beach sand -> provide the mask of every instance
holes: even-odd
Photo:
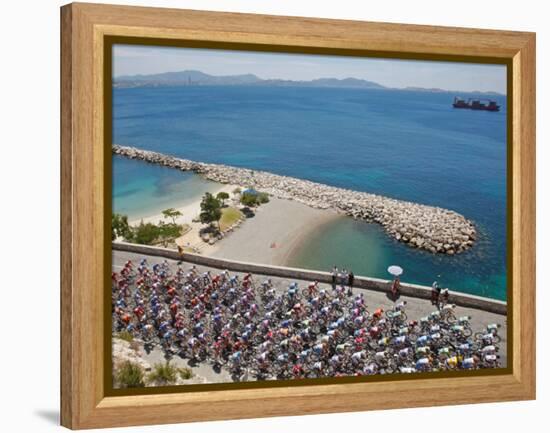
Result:
[[[190,250],[197,253],[208,255],[215,249],[215,246],[207,244],[199,237],[199,230],[205,226],[201,223],[192,221],[200,215],[200,204],[203,197],[197,197],[196,199],[181,207],[175,207],[175,209],[181,212],[182,216],[176,219],[176,224],[184,224],[189,226],[190,230],[176,240],[177,244]],[[233,206],[237,202],[232,201],[237,199],[232,192],[238,186],[229,184],[219,184],[217,188],[214,188],[209,192],[215,195],[222,191],[227,192],[231,198],[226,203]],[[130,225],[138,225],[142,221],[146,223],[150,222],[156,224],[163,220],[162,214],[157,214],[148,217],[130,221]]]
[[[200,210],[200,203],[203,197],[197,197],[195,200],[189,201],[186,205],[178,207],[174,206],[176,210],[180,211],[183,215],[175,220],[177,224],[191,224],[194,218],[198,217]],[[156,224],[163,220],[162,214],[158,213],[150,216],[129,221],[129,225],[138,225],[142,220],[145,224],[150,222]],[[236,185],[224,184],[220,183],[209,192],[215,196],[222,191],[227,192],[232,198],[233,196],[232,191],[237,187]]]
[[[255,216],[246,220],[224,238],[212,245],[204,242],[199,235],[199,230],[205,226],[201,223],[192,221],[200,215],[200,204],[202,197],[198,198],[182,207],[176,207],[183,215],[175,220],[179,224],[187,224],[191,229],[175,241],[177,244],[192,251],[203,255],[242,261],[284,266],[294,251],[320,226],[337,218],[343,218],[332,210],[315,209],[295,201],[270,197],[270,202],[262,205],[254,210]],[[214,195],[222,191],[228,192],[231,198],[226,202],[230,206],[241,207],[232,191],[238,186],[229,184],[219,184],[219,188],[213,188],[210,192]],[[156,224],[163,220],[162,214],[158,214],[147,217],[130,221],[130,225],[137,225],[142,221],[146,223],[150,222]]]
[[[215,244],[207,254],[214,257],[265,264],[283,266],[296,248],[314,232],[317,228],[326,223],[342,216],[331,210],[314,209],[306,205],[294,201],[275,198],[271,197],[269,203],[261,205],[257,210],[255,216],[246,220],[232,233],[222,240]]]

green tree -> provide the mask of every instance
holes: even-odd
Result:
[[[166,248],[169,241],[174,239],[180,236],[183,226],[173,223],[161,223],[158,225],[159,231],[159,237],[163,243]]]
[[[176,218],[181,217],[183,214],[179,211],[173,208],[169,208],[167,209],[162,211],[162,214],[164,218],[168,219],[172,219],[172,222],[175,226],[176,222]]]
[[[240,200],[243,205],[253,207],[257,205],[258,203],[258,198],[257,194],[246,192],[244,192],[241,196]]]
[[[128,216],[116,213],[112,213],[112,222],[111,226],[112,230],[112,241],[121,236],[124,240],[130,241],[132,237],[132,231],[129,225],[128,220]]]
[[[230,196],[229,195],[227,192],[221,191],[216,196],[217,199],[221,201],[222,208],[224,205],[225,207],[225,200],[229,199]]]
[[[269,201],[269,195],[267,194],[268,193],[262,192],[258,194],[257,201],[262,204],[270,202]]]
[[[132,239],[134,243],[149,245],[153,244],[161,235],[161,231],[160,227],[154,224],[150,223],[144,223],[143,219],[138,226],[134,227],[133,231],[133,235]]]
[[[212,194],[207,192],[203,197],[200,205],[201,211],[200,216],[200,220],[202,223],[211,224],[217,221],[218,225],[219,230],[219,221],[222,215],[221,204],[219,200],[215,198]]]

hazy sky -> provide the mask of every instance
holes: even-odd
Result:
[[[415,87],[440,88],[448,90],[469,91],[476,90],[506,93],[506,67],[502,65],[491,65],[445,62],[399,60],[295,54],[180,48],[172,48],[126,45],[115,45],[113,49],[113,76],[157,73],[190,70],[197,70],[213,75],[231,75],[251,73],[265,79],[275,78],[295,80],[309,80],[319,78],[343,78],[352,77],[373,81],[385,86],[399,88],[411,86]]]

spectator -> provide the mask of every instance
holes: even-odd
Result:
[[[344,269],[343,267],[340,279],[340,283],[342,286],[346,284],[347,284],[348,278],[348,273],[345,267]]]
[[[391,288],[391,293],[394,301],[399,297],[400,287],[400,280],[399,276],[396,276],[393,281]]]
[[[348,274],[348,279],[347,284],[349,288],[348,293],[350,295],[352,295],[352,290],[354,282],[354,275],[352,270],[350,270]]]
[[[181,245],[177,245],[178,255],[178,264],[181,264],[183,262],[184,250],[182,246]]]
[[[336,284],[338,273],[339,272],[337,267],[335,265],[332,270],[332,285],[335,286]]]
[[[442,306],[443,306],[447,305],[449,298],[449,292],[448,288],[445,288],[442,292],[442,303],[441,301]]]
[[[432,305],[438,305],[439,301],[439,297],[440,295],[441,289],[437,281],[434,281],[432,285],[431,300]]]

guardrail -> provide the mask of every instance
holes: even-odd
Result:
[[[180,256],[178,251],[165,248],[120,242],[113,242],[111,247],[115,250],[155,256],[176,260],[183,260],[189,263],[237,272],[249,272],[255,274],[311,281],[317,281],[330,284],[333,276],[328,272],[286,267],[243,262],[204,256],[187,252]],[[507,315],[507,303],[502,301],[449,290],[449,302],[460,306],[478,309],[502,315]],[[391,281],[361,276],[355,276],[354,287],[388,293]],[[431,299],[431,287],[406,283],[401,283],[401,293],[406,296],[427,299]]]

